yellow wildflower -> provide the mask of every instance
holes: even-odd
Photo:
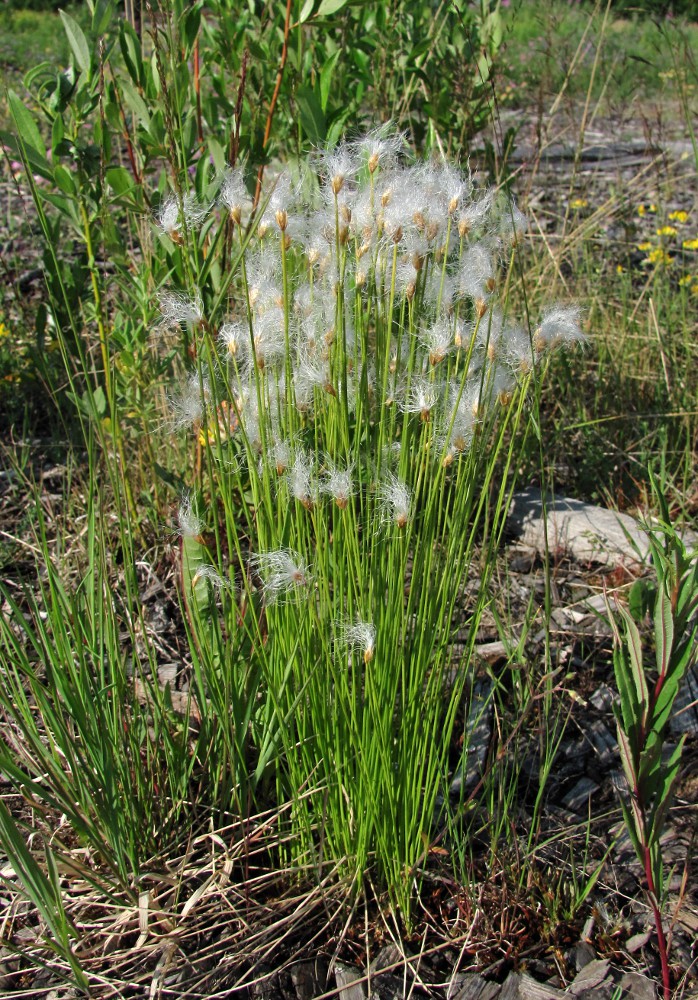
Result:
[[[685,287],[691,285],[693,280],[693,276],[689,274],[685,274],[680,278],[678,283],[680,287]]]
[[[4,323],[0,321],[0,339],[6,338],[10,336],[10,331],[8,327]]]
[[[571,200],[570,207],[573,209],[580,209],[588,207],[588,201],[584,198],[578,197]]]
[[[683,248],[689,250],[698,250],[698,238],[693,238],[695,239],[684,240],[682,244]]]
[[[656,230],[656,234],[661,237],[662,236],[677,236],[677,230],[674,226],[666,225],[661,227]]]
[[[684,224],[688,218],[688,212],[681,210],[676,210],[669,213],[668,218],[670,221],[674,221],[680,224]]]
[[[616,265],[616,273],[620,275],[621,274],[625,272],[625,268],[620,264]]]
[[[643,263],[646,263],[660,265],[668,265],[675,259],[669,255],[663,248],[658,247],[650,251]]]
[[[643,252],[648,251],[652,249],[652,243],[649,241],[645,241],[637,245],[637,249]]]

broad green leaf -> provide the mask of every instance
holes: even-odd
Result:
[[[75,19],[61,9],[60,15],[66,35],[77,65],[82,72],[88,77],[90,76],[91,63],[90,50],[87,40],[83,31]]]
[[[62,195],[56,194],[51,192],[40,190],[40,197],[54,206],[74,224],[81,232],[82,221],[80,217],[74,200],[68,199]]]
[[[24,159],[32,173],[40,176],[48,180],[52,179],[53,171],[50,162],[37,151],[30,146],[22,145],[16,135],[0,130],[0,141],[13,156],[24,163]]]
[[[226,153],[221,143],[214,136],[209,136],[207,140],[209,150],[215,169],[218,174],[223,174],[226,168]]]
[[[633,748],[635,741],[635,733],[639,725],[636,692],[630,677],[630,671],[628,667],[624,649],[620,647],[616,647],[613,654],[614,670],[616,685],[620,698],[620,707],[624,731],[632,738]]]
[[[151,117],[147,107],[143,99],[130,82],[124,79],[121,84],[125,104],[128,108],[137,118],[147,131],[151,125]]]
[[[119,41],[124,62],[131,78],[132,82],[139,86],[144,86],[144,79],[143,64],[141,55],[140,42],[134,30],[128,22],[122,21],[120,26]]]
[[[51,147],[55,158],[57,149],[63,141],[65,134],[63,120],[61,115],[56,115],[53,122],[52,129]]]
[[[323,113],[326,111],[333,72],[342,50],[336,50],[326,61],[320,73],[320,101]]]
[[[68,169],[59,164],[54,169],[54,180],[58,188],[65,193],[74,197],[77,192],[77,187],[74,178]]]
[[[339,142],[344,131],[346,122],[350,114],[350,110],[347,110],[333,121],[327,132],[326,141],[329,147],[332,148]]]
[[[326,127],[325,116],[320,103],[313,89],[307,86],[303,86],[298,89],[296,96],[302,127],[308,139],[315,144],[322,144],[326,137]]]
[[[299,24],[305,23],[311,15],[314,7],[315,0],[306,0],[300,13],[299,20]]]
[[[135,183],[131,174],[124,167],[118,166],[107,168],[105,176],[108,184],[116,195],[122,195],[133,188]]]
[[[655,602],[655,586],[645,579],[639,578],[633,584],[630,590],[628,598],[628,604],[630,613],[636,622],[641,623]]]
[[[114,6],[112,0],[98,0],[94,8],[92,16],[92,32],[98,36],[105,34],[112,20],[114,11]]]
[[[182,37],[188,49],[192,48],[197,38],[201,22],[201,8],[198,4],[189,9],[182,22],[181,27]]]
[[[649,802],[654,790],[657,786],[661,773],[661,743],[655,735],[650,734],[644,747],[639,756],[638,783],[643,795],[643,800]]]
[[[316,14],[317,17],[328,17],[337,12],[347,4],[348,0],[322,0]]]
[[[682,677],[682,674],[677,671],[673,671],[664,681],[661,688],[654,706],[651,722],[652,728],[660,735],[669,719]]]
[[[194,607],[199,618],[204,622],[212,612],[211,597],[211,589],[208,579],[198,574],[202,567],[209,564],[208,553],[205,545],[199,537],[186,534],[182,536],[182,579],[185,597],[188,603]]]
[[[12,90],[8,90],[8,100],[12,116],[19,135],[25,147],[30,147],[45,159],[46,151],[39,130],[33,117],[16,93]]]

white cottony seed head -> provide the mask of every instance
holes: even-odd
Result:
[[[345,509],[354,491],[353,478],[353,464],[344,469],[339,469],[333,463],[328,462],[320,488],[323,493],[333,497],[337,506],[341,509]]]
[[[315,503],[317,488],[313,473],[313,464],[310,455],[302,450],[298,450],[294,457],[293,463],[287,473],[290,492],[306,509],[310,509]]]
[[[162,203],[158,212],[158,224],[160,228],[170,239],[179,244],[183,243],[182,234],[185,229],[194,229],[201,225],[209,211],[209,206],[199,202],[194,192],[185,195],[181,203],[174,195],[168,195]]]
[[[299,554],[289,549],[280,549],[264,553],[260,553],[252,557],[251,564],[258,574],[262,582],[262,590],[266,601],[270,604],[274,603],[285,595],[290,595],[309,584],[311,580],[307,566]]]
[[[534,346],[539,353],[548,348],[553,348],[558,346],[584,342],[586,338],[580,326],[580,311],[578,307],[570,306],[555,306],[544,313],[540,324],[533,337]]]
[[[197,373],[192,373],[179,394],[171,400],[175,416],[174,423],[176,428],[181,428],[198,423],[202,420],[210,392],[210,385],[208,379],[204,378],[200,381]]]
[[[250,351],[250,339],[249,328],[246,323],[238,322],[233,323],[226,323],[220,329],[218,337],[219,341],[230,356],[241,360],[245,360],[249,357]]]
[[[367,665],[373,660],[375,653],[376,630],[373,624],[357,618],[354,622],[347,622],[342,624],[339,629],[340,640],[351,650],[356,650],[362,653],[364,663]]]
[[[188,296],[181,293],[170,291],[163,291],[160,295],[160,308],[162,315],[162,326],[168,328],[185,324],[199,325],[203,318],[203,305],[201,297],[198,292],[193,296]]]
[[[229,585],[216,570],[211,564],[204,563],[198,567],[191,580],[191,585],[193,589],[201,580],[207,580],[215,590],[225,590],[229,589]]]
[[[240,168],[231,168],[225,175],[220,191],[220,201],[228,210],[233,221],[239,225],[242,218],[243,211],[250,201],[244,181],[243,173]]]
[[[405,527],[409,521],[411,510],[411,494],[408,486],[391,473],[387,472],[378,487],[378,507],[381,523],[394,523],[401,529]]]
[[[180,503],[178,514],[179,531],[178,533],[184,537],[190,537],[195,538],[201,535],[204,527],[203,522],[194,511],[192,498],[190,494],[185,494]]]
[[[437,403],[439,398],[437,386],[426,377],[419,377],[414,379],[408,390],[406,398],[401,401],[399,405],[401,410],[408,413],[419,413],[421,420],[426,421],[430,419],[430,415]]]

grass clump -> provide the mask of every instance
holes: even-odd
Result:
[[[196,492],[181,510],[185,591],[202,668],[201,699],[209,697],[210,672],[216,688],[253,673],[261,700],[250,716],[256,782],[264,779],[271,762],[280,797],[298,797],[292,819],[307,850],[315,851],[313,831],[322,823],[324,849],[358,881],[370,870],[408,916],[412,880],[428,843],[438,794],[444,791],[453,728],[472,674],[468,663],[487,595],[490,550],[501,534],[517,434],[526,422],[526,398],[540,361],[554,345],[583,339],[575,309],[550,309],[532,336],[507,316],[500,265],[511,271],[524,217],[510,203],[474,189],[468,175],[446,164],[398,164],[400,137],[381,130],[322,155],[311,205],[300,199],[288,174],[281,174],[267,193],[252,241],[240,226],[240,200],[227,205],[241,245],[239,289],[233,301],[246,309],[239,319],[224,316],[222,303],[168,292],[161,299],[166,324],[188,327],[190,349],[196,357],[181,409],[193,417],[200,456]],[[169,237],[194,240],[201,215],[186,197]],[[476,564],[480,582],[463,637],[463,590]],[[227,177],[222,198],[242,188]],[[452,639],[459,630],[463,646],[456,652]]]

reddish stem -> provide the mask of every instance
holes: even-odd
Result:
[[[122,136],[125,142],[128,157],[134,179],[138,185],[142,185],[142,178],[136,162],[135,155],[129,132],[128,124],[123,106],[118,88],[115,83],[114,91],[123,128]]]
[[[196,106],[197,132],[199,144],[203,149],[204,143],[200,87],[200,62],[199,39],[197,35],[194,45],[193,53],[194,87],[196,98]]]
[[[282,51],[274,90],[268,112],[262,147],[266,149],[271,132],[273,117],[280,90],[288,52],[288,36],[289,38],[292,0],[287,0]],[[264,170],[263,162],[259,168],[253,206],[253,211],[257,207],[261,193],[261,189]]]
[[[667,944],[663,929],[661,914],[659,908],[653,878],[649,845],[643,843],[644,851],[644,867],[648,890],[648,896],[653,912],[661,964],[664,1000],[670,1000],[671,994]]]

